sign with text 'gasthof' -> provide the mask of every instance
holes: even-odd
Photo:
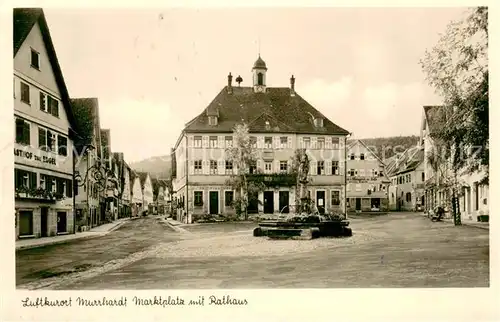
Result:
[[[65,173],[70,174],[72,173],[72,159],[70,156],[72,152],[71,150],[68,150],[68,156],[61,155],[56,153],[44,151],[39,149],[23,145],[18,144],[14,144],[14,153],[15,163],[33,167],[47,169]]]

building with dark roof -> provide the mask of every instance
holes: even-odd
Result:
[[[424,170],[424,148],[419,144],[406,150],[405,151],[390,158],[386,164],[387,175],[391,181],[389,189],[389,206],[391,210],[406,211],[414,211],[421,208],[425,205],[424,188],[425,177]]]
[[[252,141],[259,155],[255,170],[269,174],[286,173],[291,165],[291,158],[296,148],[305,148],[311,159],[310,173],[314,179],[310,191],[320,211],[343,211],[345,204],[345,170],[344,161],[345,139],[349,132],[331,121],[302,97],[295,89],[295,76],[290,77],[290,87],[269,87],[266,82],[268,67],[260,55],[252,67],[251,86],[241,86],[242,76],[237,77],[238,86],[233,86],[231,72],[227,78],[227,83],[206,108],[198,115],[186,124],[172,152],[172,162],[173,188],[178,206],[178,217],[186,214],[186,218],[178,218],[189,223],[191,215],[212,214],[229,214],[234,212],[232,205],[234,191],[225,183],[233,171],[231,163],[225,159],[225,148],[232,145],[234,126],[242,122],[248,125]],[[289,211],[296,202],[293,189],[289,183],[271,188],[252,197],[249,209],[250,213],[274,213],[282,211]],[[325,170],[333,161],[340,162],[337,175]],[[340,196],[340,204],[332,205],[331,198],[333,191],[337,191]]]
[[[388,194],[390,181],[385,172],[385,164],[376,154],[373,150],[368,147],[362,140],[355,140],[347,146],[347,172],[346,170],[347,184],[346,188],[347,196],[347,210],[351,212],[370,212],[387,211],[389,206],[388,203]],[[334,164],[331,171],[338,171],[338,164]]]
[[[102,152],[101,131],[99,113],[99,104],[97,98],[72,98],[71,101],[72,108],[79,131],[79,135],[75,140],[75,147],[78,154],[75,164],[75,171],[82,176],[75,187],[76,225],[82,231],[101,224],[104,219],[104,198],[103,191],[105,187],[105,182],[102,182],[95,177],[89,169],[99,168],[102,160]]]
[[[484,169],[470,173],[464,169],[460,170],[456,179],[451,169],[447,163],[443,162],[441,149],[442,145],[436,136],[453,114],[453,108],[445,106],[423,106],[420,141],[424,148],[425,196],[427,201],[425,210],[428,211],[438,206],[444,206],[448,216],[452,216],[452,186],[456,186],[458,190],[459,209],[462,220],[477,221],[477,216],[484,215],[489,215],[489,207],[488,203],[489,195],[489,185],[481,182],[486,173]],[[432,159],[438,161],[432,164]]]
[[[78,128],[72,111],[68,92],[43,10],[38,8],[14,8],[13,13],[13,52],[14,56],[13,87],[15,128],[14,157],[16,238],[43,237],[75,232],[74,196],[73,192],[74,140],[77,136]]]

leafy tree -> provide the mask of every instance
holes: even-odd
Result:
[[[483,169],[486,173],[482,183],[489,183],[489,116],[488,49],[488,7],[478,7],[470,10],[464,19],[449,24],[446,31],[434,47],[426,52],[420,63],[429,83],[444,100],[444,108],[448,111],[446,120],[432,136],[436,141],[453,148],[450,156],[453,170],[457,172],[471,173]]]
[[[480,170],[484,170],[486,174],[481,183],[489,183],[489,146],[488,59],[487,55],[488,47],[488,7],[478,7],[470,10],[464,19],[450,23],[438,42],[431,50],[426,52],[420,63],[429,83],[443,99],[444,103],[441,113],[444,117],[434,131],[430,135],[441,154],[428,155],[428,162],[435,171],[436,183],[446,190],[452,192],[452,206],[456,225],[460,225],[460,217],[458,199],[459,191],[458,177],[460,173],[470,173]]]
[[[248,218],[248,214],[249,196],[252,196],[264,189],[263,183],[255,180],[249,180],[250,171],[250,167],[256,165],[257,156],[256,149],[252,148],[252,143],[250,138],[248,125],[244,123],[238,123],[233,130],[233,143],[232,147],[226,149],[227,160],[232,161],[234,172],[227,181],[227,184],[231,186],[235,191],[235,196],[233,204],[239,217],[242,213],[247,220]]]

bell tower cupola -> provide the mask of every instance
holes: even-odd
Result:
[[[252,69],[253,73],[253,83],[254,91],[264,93],[266,90],[266,75],[267,69],[266,64],[259,54],[258,58],[255,62]]]

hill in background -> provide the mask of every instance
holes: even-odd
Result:
[[[379,138],[371,138],[361,139],[364,143],[374,151],[380,159],[384,160],[393,156],[397,153],[400,153],[404,151],[409,148],[417,145],[420,137],[415,135],[410,136],[399,136]],[[353,141],[355,140],[348,140],[348,143]]]
[[[144,172],[148,172],[152,178],[162,179],[166,179],[170,178],[171,174],[170,170],[171,166],[170,159],[170,155],[165,155],[163,156],[155,156],[136,162],[130,164],[131,168],[137,171]]]
[[[384,160],[413,146],[417,145],[420,136],[413,135],[411,136],[399,136],[379,138],[371,138],[361,139],[364,143],[374,151],[380,159]],[[170,155],[166,155],[162,156],[155,156],[136,162],[130,164],[131,168],[137,171],[145,172],[149,172],[153,178],[165,179],[170,178],[171,173],[170,172],[171,165],[170,160]],[[355,140],[348,140],[348,143],[353,141]]]

